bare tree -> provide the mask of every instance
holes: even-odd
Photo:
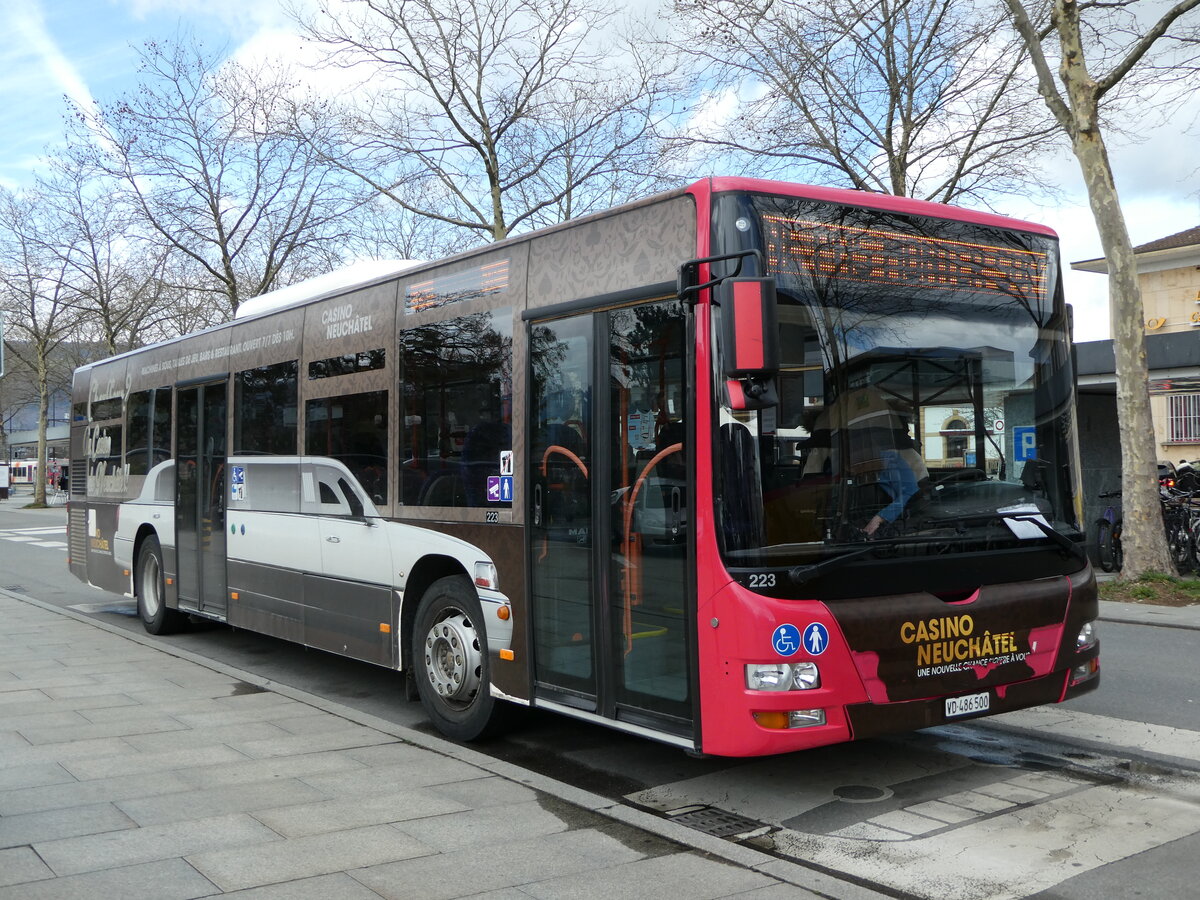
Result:
[[[661,183],[661,152],[653,133],[671,97],[670,79],[606,37],[615,15],[611,9],[582,0],[336,0],[314,15],[297,17],[308,36],[326,49],[328,64],[359,75],[357,87],[338,100],[314,104],[297,117],[295,129],[334,166],[349,172],[412,213],[467,230],[479,239],[500,240],[515,230],[555,221],[649,190]]]
[[[1173,571],[1160,517],[1153,422],[1151,415],[1142,304],[1135,257],[1121,208],[1105,142],[1105,100],[1125,80],[1152,75],[1160,92],[1181,77],[1195,80],[1200,62],[1200,25],[1188,14],[1200,6],[1200,0],[1181,0],[1162,12],[1156,22],[1140,22],[1136,3],[1079,3],[1074,0],[1054,0],[1050,6],[1027,7],[1019,0],[1006,0],[1012,19],[1032,58],[1042,98],[1070,143],[1081,170],[1108,267],[1111,324],[1117,381],[1117,411],[1121,438],[1124,520],[1122,577],[1132,579],[1150,571]],[[1059,59],[1056,73],[1047,57],[1047,43]],[[1182,52],[1174,58],[1162,58],[1173,49]],[[1143,95],[1138,106],[1151,102]]]
[[[232,316],[243,299],[328,268],[337,261],[340,218],[352,200],[327,167],[317,165],[310,148],[279,134],[271,124],[292,87],[285,74],[265,64],[251,68],[220,59],[185,39],[171,44],[149,43],[141,50],[140,89],[95,110],[76,108],[77,131],[90,149],[93,166],[122,181],[129,197],[160,241],[189,259],[206,278],[203,288],[227,317]]]
[[[40,197],[32,193],[17,194],[0,188],[0,313],[6,317],[5,350],[31,373],[38,406],[38,472],[47,472],[47,431],[50,397],[55,388],[69,382],[69,374],[59,363],[57,351],[75,332],[78,322],[78,312],[70,301],[63,257],[49,250],[51,230]],[[35,481],[34,505],[45,505],[46,495],[44,477]]]
[[[982,203],[999,194],[1023,192],[1036,184],[1030,158],[1042,150],[1055,125],[1036,104],[1019,42],[1005,28],[1003,7],[946,0],[675,0],[672,34],[684,27],[684,37],[672,36],[666,43],[699,66],[702,108],[709,110],[681,137],[760,172],[801,173],[815,181],[942,202],[969,200]],[[738,113],[725,119],[711,115],[719,99],[736,97]]]
[[[172,251],[146,234],[135,209],[122,202],[120,187],[113,179],[95,171],[79,156],[66,152],[49,160],[48,173],[37,178],[38,191],[49,226],[47,251],[60,258],[71,304],[84,315],[88,342],[111,355],[151,341],[176,312],[163,277]]]

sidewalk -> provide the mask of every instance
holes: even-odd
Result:
[[[874,893],[442,741],[102,623],[0,589],[0,854],[0,898],[197,898],[229,893],[253,898],[448,898],[483,895],[490,898],[737,897],[752,898],[875,897]]]

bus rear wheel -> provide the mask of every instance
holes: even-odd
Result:
[[[179,630],[187,620],[184,615],[167,607],[165,600],[165,592],[161,546],[156,536],[149,536],[142,544],[138,551],[134,580],[138,611],[146,631],[155,635],[169,634]]]
[[[480,603],[473,585],[465,576],[450,576],[435,581],[420,600],[413,637],[412,656],[414,674],[421,701],[436,727],[444,734],[456,740],[470,741],[495,733],[502,725],[503,711],[490,692],[490,665]]]

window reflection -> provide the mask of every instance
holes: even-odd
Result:
[[[512,472],[502,472],[501,455],[512,450],[512,311],[504,309],[478,313],[404,331],[400,343],[402,358],[401,492],[404,504],[449,507],[511,508]]]
[[[386,390],[323,398],[306,402],[305,451],[307,455],[332,457],[344,463],[376,505],[387,504],[387,471],[388,403]]]
[[[296,360],[254,368],[237,373],[235,377],[235,417],[234,452],[238,454],[295,455],[297,445],[297,411],[298,407],[297,380],[298,364]]]

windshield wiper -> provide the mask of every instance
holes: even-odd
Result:
[[[995,514],[1001,518],[1015,521],[1031,523],[1037,526],[1040,531],[1060,547],[1064,549],[1082,561],[1087,562],[1088,558],[1082,546],[1056,530],[1043,519],[1040,513],[1006,513],[999,512]]]
[[[802,585],[828,572],[841,567],[850,561],[874,552],[880,548],[876,546],[872,546],[828,559],[820,563],[795,566],[789,569],[788,574],[793,584]]]

